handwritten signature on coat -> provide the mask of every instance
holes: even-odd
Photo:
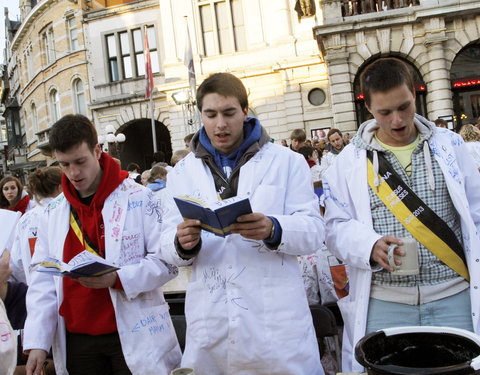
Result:
[[[211,267],[203,271],[203,283],[211,295],[218,291],[227,289],[227,284],[235,285],[235,280],[239,278],[245,270],[246,268],[245,266],[237,273],[233,273],[229,276],[221,274],[219,269],[215,267]],[[231,301],[234,305],[248,311],[248,307],[242,305],[241,302],[244,299],[241,297],[229,297],[225,296],[222,300],[225,304]],[[214,302],[220,302],[219,300]]]

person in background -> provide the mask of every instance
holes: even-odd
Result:
[[[437,118],[434,122],[437,127],[444,128],[448,128],[448,124],[446,120],[439,118]]]
[[[192,139],[195,134],[196,133],[190,133],[184,137],[184,141],[185,149],[186,150],[190,152],[190,143]]]
[[[306,134],[304,130],[299,128],[300,129],[294,129],[291,134],[290,137],[291,143],[290,148],[294,151],[298,152],[299,149],[305,145],[306,139]]]
[[[333,163],[338,154],[344,149],[345,145],[343,139],[342,134],[340,130],[335,128],[333,128],[328,131],[327,138],[331,147],[331,151],[322,157],[321,162],[321,172],[322,178],[326,171]]]
[[[186,149],[182,149],[180,150],[176,150],[173,154],[171,160],[171,166],[173,167],[181,160],[186,156],[187,156],[190,151]]]
[[[247,117],[248,101],[247,92],[241,80],[229,73],[217,73],[208,77],[197,89],[197,103],[204,125],[191,141],[192,151],[168,175],[167,188],[173,196],[184,195],[208,202],[212,202],[237,196],[249,198],[253,213],[241,216],[230,226],[232,233],[224,238],[202,230],[198,220],[183,220],[172,199],[166,212],[161,239],[162,248],[168,262],[180,265],[192,265],[192,272],[186,295],[185,308],[187,326],[185,350],[181,366],[193,368],[198,375],[223,374],[238,374],[273,375],[296,374],[323,375],[315,334],[296,255],[312,253],[321,246],[324,236],[323,221],[319,214],[318,203],[310,180],[309,169],[302,156],[270,141],[270,137],[256,118]]]
[[[11,252],[11,265],[13,273],[12,275],[15,280],[22,282],[28,285],[30,282],[30,265],[37,237],[38,225],[41,215],[51,201],[62,192],[61,180],[62,172],[59,167],[46,167],[37,169],[28,176],[28,189],[35,199],[36,206],[21,217],[18,223],[15,237]]]
[[[285,147],[289,147],[286,139],[282,139],[281,141],[281,145]]]
[[[150,175],[148,179],[148,181],[147,188],[148,188],[154,192],[160,191],[166,187],[167,174],[167,170],[163,167],[159,166],[154,166],[150,171]]]
[[[406,326],[449,326],[479,333],[480,279],[480,175],[460,136],[450,130],[441,128],[416,113],[416,96],[413,78],[405,63],[395,58],[380,58],[369,64],[360,77],[361,91],[364,95],[366,108],[375,117],[363,123],[350,143],[336,158],[334,166],[328,169],[323,180],[326,197],[326,246],[333,254],[348,265],[350,291],[348,295],[338,301],[344,322],[342,372],[362,372],[363,368],[355,359],[354,352],[355,344],[367,333],[386,328]],[[413,237],[418,248],[419,275],[396,275],[388,259],[389,248],[397,258],[395,264],[400,267],[405,251],[395,246],[403,244],[402,237]]]
[[[23,214],[34,207],[34,202],[30,198],[30,197],[24,189],[19,179],[15,177],[11,176],[5,176],[0,182],[0,208],[21,212]]]
[[[140,167],[137,163],[129,163],[127,167],[127,172],[128,170],[129,177],[139,184],[141,184],[141,180]]]
[[[57,375],[91,375],[168,374],[179,364],[181,353],[161,287],[178,274],[177,268],[164,262],[157,236],[161,230],[162,212],[151,191],[135,183],[108,154],[101,151],[96,130],[92,122],[83,115],[65,115],[51,127],[49,135],[50,148],[63,171],[62,180],[63,193],[49,204],[40,221],[32,263],[33,269],[49,256],[67,263],[83,251],[87,251],[118,267],[116,271],[97,276],[73,278],[53,276],[47,273],[33,272],[27,294],[27,317],[24,333],[24,351],[28,352],[27,375],[39,375],[48,351],[52,347]]]
[[[298,151],[299,153],[303,155],[308,165],[309,165],[312,178],[312,182],[318,181],[321,180],[321,168],[319,164],[318,163],[319,160],[317,150],[312,147],[306,146],[302,146]]]
[[[343,141],[344,145],[348,145],[350,142],[350,133],[347,132],[343,134]]]
[[[151,169],[150,169],[143,171],[141,175],[141,183],[144,187],[145,186],[148,184],[148,180],[150,177]]]
[[[477,169],[480,171],[480,131],[477,127],[472,124],[467,124],[462,126],[459,133],[462,137],[466,144],[468,150],[475,161]]]

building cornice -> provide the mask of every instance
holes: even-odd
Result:
[[[114,17],[123,14],[150,8],[159,8],[159,0],[147,0],[145,1],[139,1],[122,5],[96,10],[89,11],[84,14],[84,22],[86,23],[100,19],[110,17]]]

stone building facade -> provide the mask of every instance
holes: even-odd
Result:
[[[387,56],[396,56],[407,62],[417,76],[417,110],[431,120],[441,117],[449,120],[451,128],[458,128],[465,122],[476,122],[480,111],[480,75],[477,68],[480,61],[480,9],[478,1],[470,0],[412,0],[380,1],[382,6],[371,10],[365,5],[368,1],[348,1],[324,0],[322,4],[324,18],[322,24],[314,28],[314,33],[325,61],[329,75],[329,84],[331,92],[333,121],[337,127],[343,130],[355,130],[362,121],[368,116],[363,109],[362,97],[358,85],[358,76],[364,68],[378,57]]]
[[[7,67],[17,72],[9,79],[13,90],[9,94],[18,102],[19,112],[19,122],[23,143],[22,147],[26,150],[26,163],[20,166],[27,172],[35,167],[47,164],[46,157],[42,152],[48,149],[48,132],[52,124],[63,115],[71,113],[79,113],[90,117],[86,56],[82,28],[82,19],[83,13],[79,3],[68,1],[46,0],[38,2],[30,0],[20,0],[21,22],[10,43],[11,54]]]

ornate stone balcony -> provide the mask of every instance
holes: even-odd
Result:
[[[397,9],[420,5],[420,0],[351,0],[347,1],[340,1],[341,5],[342,16],[345,17],[352,16],[369,13],[382,12],[394,9]]]

